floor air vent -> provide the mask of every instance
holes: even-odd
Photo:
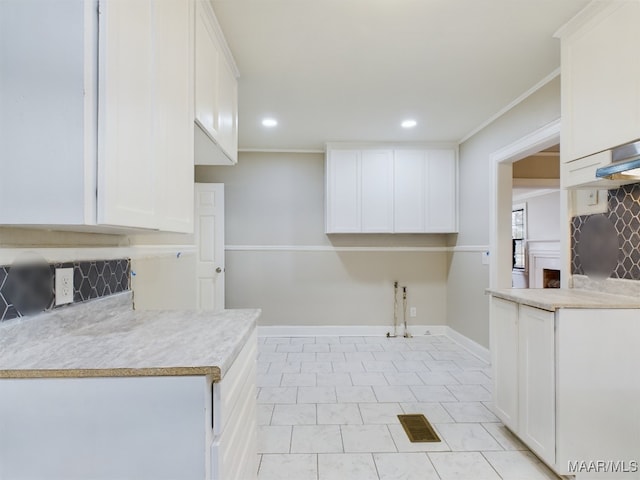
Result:
[[[440,439],[433,428],[424,415],[420,414],[406,414],[397,416],[411,442],[440,442]]]

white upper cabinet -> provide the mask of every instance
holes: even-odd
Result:
[[[327,152],[326,173],[326,233],[357,233],[361,231],[361,188],[360,184],[361,170],[361,152],[356,150],[334,150]]]
[[[361,160],[361,231],[365,233],[388,233],[393,231],[393,152],[389,150],[363,150]]]
[[[196,164],[210,165],[225,164],[236,164],[237,158],[238,86],[237,82],[238,74],[237,68],[222,34],[211,5],[208,0],[197,0],[195,29],[196,33],[195,96],[195,120],[200,130],[196,132]]]
[[[111,0],[107,2],[53,0],[5,0],[0,3],[0,105],[0,164],[3,174],[0,180],[0,224],[49,226],[68,229],[101,231],[141,229],[191,232],[193,223],[193,2],[181,0]]]
[[[394,231],[399,233],[408,232],[421,232],[425,230],[425,177],[427,152],[423,150],[397,150],[394,155]]]
[[[560,30],[562,58],[561,76],[562,88],[562,161],[567,162],[591,155],[640,138],[640,57],[637,50],[640,45],[640,2],[615,1],[611,2],[595,2]]]
[[[457,168],[456,151],[452,148],[371,148],[361,149],[354,147],[344,148],[337,145],[327,147],[326,176],[326,233],[448,233],[457,231]]]

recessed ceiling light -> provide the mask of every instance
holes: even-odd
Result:
[[[402,128],[406,128],[405,129],[416,127],[417,123],[416,121],[412,119],[407,119],[409,120],[404,120],[401,124]]]
[[[276,119],[272,118],[266,118],[262,120],[262,125],[266,127],[274,127],[278,125],[278,123]]]

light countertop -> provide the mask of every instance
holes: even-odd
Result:
[[[227,310],[217,313],[197,311],[135,311],[131,309],[131,293],[127,292],[84,304],[59,309],[41,315],[3,322],[0,326],[0,378],[92,377],[139,376],[212,375],[215,382],[222,379],[253,331],[261,311],[257,309]]]
[[[495,297],[550,311],[554,311],[560,308],[609,309],[635,309],[640,308],[640,297],[617,295],[582,289],[487,289],[488,293]]]

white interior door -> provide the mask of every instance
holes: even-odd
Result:
[[[215,184],[195,183],[195,231],[197,250],[197,305],[199,309],[216,311],[224,309],[225,264],[224,259],[224,184]]]

